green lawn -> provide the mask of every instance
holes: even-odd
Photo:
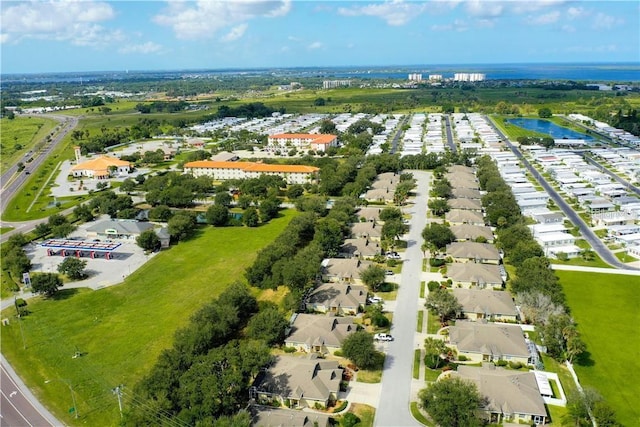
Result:
[[[24,351],[19,325],[11,308],[1,315],[11,319],[11,325],[2,328],[2,351],[20,374],[32,391],[51,407],[60,420],[67,424],[100,426],[117,424],[119,418],[117,401],[110,390],[120,384],[124,385],[126,397],[136,383],[154,364],[160,352],[171,345],[174,331],[187,323],[191,314],[219,294],[234,280],[243,280],[244,269],[254,260],[256,252],[274,239],[294,215],[295,211],[284,211],[284,215],[266,226],[255,228],[204,228],[198,237],[162,252],[129,277],[124,284],[97,291],[83,290],[61,291],[59,298],[52,300],[30,300],[28,308],[31,313],[24,318],[22,325],[26,347]],[[67,386],[61,381],[44,382],[53,379],[69,379],[75,391],[80,419],[77,423],[68,412],[70,396]],[[83,357],[72,358],[76,351],[83,352]],[[125,399],[125,405],[132,405],[131,400]]]
[[[555,271],[561,282],[574,318],[587,348],[586,363],[576,363],[575,368],[582,385],[596,388],[616,411],[619,421],[625,426],[640,425],[640,407],[637,403],[640,392],[640,342],[638,338],[640,323],[640,294],[638,290],[640,278],[635,276],[587,273],[567,271]]]
[[[10,231],[14,229],[13,227],[0,227],[0,235]]]
[[[29,163],[27,161],[31,156],[24,157],[30,151],[37,150],[36,145],[44,140],[47,135],[58,123],[56,120],[32,117],[22,117],[18,116],[11,120],[4,118],[0,119],[0,128],[3,130],[0,133],[0,141],[2,149],[2,155],[0,161],[1,169],[4,170],[21,160],[28,168]]]
[[[423,310],[419,310],[418,313],[417,321],[416,330],[418,333],[421,333],[423,329],[424,312]]]
[[[421,350],[419,349],[415,349],[414,352],[413,373],[413,378],[415,379],[419,379],[419,374],[421,363]]]

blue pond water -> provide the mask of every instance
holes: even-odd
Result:
[[[575,139],[592,140],[593,138],[588,135],[576,132],[570,129],[559,126],[552,122],[546,120],[522,118],[517,118],[515,119],[508,119],[507,122],[516,126],[529,130],[549,135],[556,139]]]

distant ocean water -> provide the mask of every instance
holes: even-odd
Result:
[[[172,70],[79,72],[34,74],[10,74],[2,75],[2,81],[6,83],[16,82],[33,83],[66,82],[84,82],[112,80],[130,80],[143,78],[176,79],[185,77],[228,76],[256,76],[267,75],[283,77],[313,77],[331,79],[393,79],[406,80],[409,73],[422,73],[425,79],[431,74],[441,74],[444,78],[453,77],[454,73],[478,73],[485,74],[487,80],[565,80],[599,82],[640,82],[640,63],[598,63],[570,64],[475,64],[385,66],[321,67],[264,68],[245,69],[238,68],[230,69]]]

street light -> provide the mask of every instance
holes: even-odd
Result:
[[[49,384],[53,381],[61,381],[65,383],[69,388],[71,394],[73,406],[74,418],[78,419],[79,416],[75,398],[75,394],[71,383],[70,380],[63,379],[61,378],[56,378],[58,379],[46,380],[45,379],[45,384]]]

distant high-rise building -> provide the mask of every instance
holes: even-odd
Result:
[[[347,87],[351,85],[351,81],[349,80],[326,80],[324,81],[323,82],[323,89],[330,89],[347,86]]]
[[[483,81],[485,80],[486,76],[485,74],[477,73],[455,73],[454,76],[454,81],[470,82]]]
[[[410,81],[414,81],[418,82],[422,81],[423,76],[422,75],[421,73],[412,73],[408,75],[408,80]]]
[[[430,80],[428,81],[441,81],[443,80],[443,76],[440,74],[431,74],[428,79]]]

